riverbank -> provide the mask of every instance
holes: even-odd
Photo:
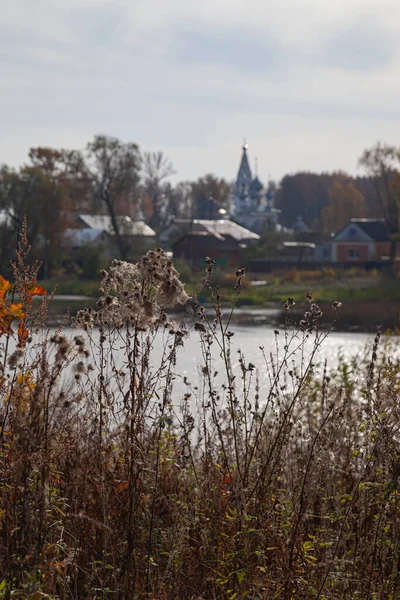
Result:
[[[336,300],[343,302],[373,302],[382,300],[400,302],[400,283],[399,278],[390,277],[376,271],[366,272],[356,270],[338,271],[331,269],[324,269],[320,271],[302,271],[294,270],[263,274],[248,273],[241,279],[240,294],[238,301],[239,306],[265,307],[269,303],[282,303],[289,295],[299,302],[304,298],[305,292],[311,292],[318,302],[332,302]],[[71,278],[64,275],[39,282],[49,291],[57,288],[57,295],[74,296],[99,297],[100,275],[92,279]],[[202,286],[204,271],[191,271],[186,264],[176,266],[183,271],[181,277],[188,293],[197,295],[201,302],[206,303],[210,296],[208,288]],[[234,273],[217,270],[212,275],[212,285],[218,286],[224,300],[231,301],[236,295],[236,277]]]
[[[328,327],[335,321],[334,330],[343,332],[354,331],[370,333],[376,331],[377,326],[396,334],[400,331],[400,308],[398,303],[392,302],[355,302],[345,303],[341,306],[339,311],[335,314],[331,303],[319,303],[319,305],[324,314],[321,323],[323,327]],[[296,304],[290,309],[290,313],[284,310],[281,302],[270,303],[267,307],[241,306],[236,307],[231,317],[231,307],[226,303],[223,307],[226,318],[230,317],[232,323],[243,326],[282,326],[288,318],[299,323],[306,309],[305,303]],[[48,325],[57,326],[65,319],[66,315],[75,316],[78,310],[91,307],[95,308],[97,299],[88,297],[76,296],[56,296],[49,307]],[[213,314],[213,309],[210,304],[205,304],[206,314]]]
[[[334,318],[332,307],[333,301],[340,301],[342,305],[335,327],[339,331],[353,330],[370,332],[375,330],[377,325],[381,325],[385,329],[396,331],[400,329],[400,285],[397,279],[386,278],[374,273],[364,276],[355,275],[344,278],[342,274],[324,273],[319,277],[313,272],[309,278],[301,272],[302,280],[298,279],[298,273],[293,274],[289,272],[274,276],[267,280],[253,279],[249,277],[242,279],[239,295],[235,289],[236,278],[231,275],[222,275],[217,273],[216,285],[219,285],[222,305],[227,308],[236,302],[234,322],[243,325],[273,325],[282,324],[287,316],[282,304],[290,297],[294,298],[295,304],[290,310],[292,318],[300,320],[303,313],[306,308],[305,293],[310,291],[324,313],[323,324],[328,325]],[[100,277],[97,281],[55,279],[41,283],[49,290],[57,288],[54,300],[50,307],[49,316],[51,324],[58,324],[69,310],[72,317],[80,308],[95,307],[99,294]],[[197,296],[201,304],[207,307],[212,307],[212,299],[210,290],[195,283],[193,275],[185,284],[188,293]],[[199,282],[201,277],[197,274]]]

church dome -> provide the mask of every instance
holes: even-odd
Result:
[[[257,176],[252,180],[252,181],[250,185],[250,191],[254,193],[255,192],[257,193],[262,191],[263,190],[263,186]]]

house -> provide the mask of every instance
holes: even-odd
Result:
[[[106,215],[79,214],[76,221],[77,229],[67,229],[65,237],[66,243],[75,248],[80,248],[89,245],[101,246],[105,254],[111,258],[117,256],[118,250],[115,238],[115,231],[112,225],[111,217]],[[131,258],[135,258],[149,249],[154,248],[156,244],[156,234],[144,221],[131,219],[129,216],[119,215],[116,218],[121,235],[129,250],[127,255]]]
[[[100,247],[104,249],[110,245],[110,237],[108,233],[102,229],[92,229],[88,227],[85,227],[80,229],[76,228],[69,228],[65,230],[64,235],[63,245],[72,249],[79,249],[88,246]]]
[[[199,233],[199,232],[212,234],[216,233],[226,238],[231,238],[243,247],[256,242],[260,239],[259,235],[234,222],[229,219],[175,219],[167,226],[165,230],[161,232],[159,238],[161,246],[164,250],[171,250],[173,245],[185,235],[191,233]]]
[[[390,233],[384,220],[380,219],[352,219],[349,223],[334,236],[331,241],[331,261],[334,263],[352,263],[357,264],[372,261],[381,261],[388,260],[390,253]]]
[[[248,245],[258,241],[261,237],[228,219],[222,219],[220,220],[195,220],[189,223],[189,228],[181,237],[171,244],[174,257],[179,258],[187,259],[193,262],[202,262],[208,256],[216,260],[217,264],[234,266],[239,264],[242,252]]]

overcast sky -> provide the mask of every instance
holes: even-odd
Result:
[[[18,165],[25,161],[29,147],[38,145],[81,149],[95,133],[104,133],[138,143],[143,150],[163,150],[173,162],[179,180],[194,178],[209,172],[232,179],[236,175],[244,136],[248,140],[251,163],[258,156],[260,178],[278,178],[298,170],[357,170],[357,160],[363,149],[379,140],[400,145],[400,2],[396,0],[11,0],[2,4],[0,15],[0,116],[0,162]]]

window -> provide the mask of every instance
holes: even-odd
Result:
[[[357,232],[356,228],[355,227],[351,227],[349,230],[349,234],[352,236],[355,236]]]
[[[351,259],[358,259],[360,258],[359,253],[359,249],[357,248],[349,248],[348,251],[348,258]]]

